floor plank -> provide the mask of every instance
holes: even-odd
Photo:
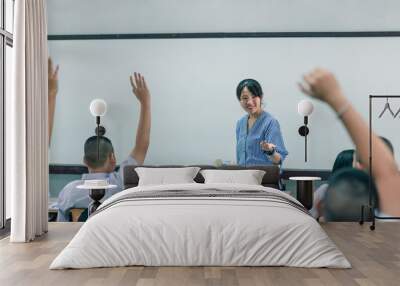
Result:
[[[315,269],[280,267],[145,267],[141,266],[77,270],[64,270],[50,271],[48,267],[57,254],[62,250],[80,228],[81,223],[49,223],[49,233],[31,243],[10,243],[8,238],[0,240],[0,285],[58,285],[125,285],[148,286],[178,286],[183,285],[206,286],[227,285],[232,286],[301,285],[309,286],[330,285],[359,285],[364,286],[399,285],[400,261],[400,222],[378,222],[376,231],[370,231],[367,224],[361,226],[356,223],[329,223],[321,225],[331,238],[344,253],[352,264],[353,269]]]

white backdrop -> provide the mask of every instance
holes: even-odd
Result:
[[[337,153],[343,149],[352,147],[350,140],[333,113],[323,104],[315,102],[316,108],[310,119],[309,162],[304,164],[303,139],[296,133],[303,120],[296,112],[297,101],[304,98],[295,86],[303,74],[315,66],[329,67],[337,74],[347,94],[366,119],[368,115],[368,95],[372,93],[400,94],[398,67],[400,60],[400,38],[303,38],[271,39],[229,39],[54,41],[49,41],[49,51],[55,62],[60,64],[60,85],[50,157],[52,163],[82,163],[83,141],[94,132],[94,120],[88,113],[89,102],[96,97],[104,98],[109,104],[109,111],[103,121],[108,135],[114,142],[118,159],[122,160],[132,148],[138,115],[138,106],[130,90],[128,76],[134,71],[140,71],[147,77],[153,96],[153,123],[150,148],[146,162],[156,164],[213,163],[216,158],[235,162],[235,123],[243,114],[234,95],[237,82],[246,77],[253,77],[260,81],[265,91],[265,107],[280,121],[285,141],[290,154],[284,167],[309,168],[330,168]],[[201,32],[290,32],[313,31],[397,31],[400,26],[400,2],[396,0],[370,0],[333,1],[327,0],[251,0],[247,1],[217,0],[192,1],[180,0],[163,1],[159,0],[50,0],[48,4],[49,34],[166,33]],[[400,136],[396,130],[399,119],[373,119],[377,132],[388,137],[398,146],[400,142]],[[375,101],[376,112],[383,107],[384,101]],[[400,108],[400,100],[394,106]]]
[[[104,33],[150,33],[209,32],[225,32],[314,31],[368,31],[399,30],[400,24],[398,13],[400,9],[400,4],[398,0],[351,0],[343,1],[321,0],[207,0],[198,1],[176,0],[76,0],[48,0],[49,34]]]
[[[54,62],[60,64],[60,91],[58,97],[51,152],[51,163],[81,163],[84,140],[94,133],[94,120],[89,113],[88,106],[93,98],[103,98],[109,103],[109,111],[103,121],[108,135],[114,143],[118,160],[122,160],[129,152],[132,147],[138,116],[138,105],[130,90],[128,76],[134,71],[141,71],[146,77],[153,96],[153,122],[150,147],[146,163],[153,164],[211,164],[218,158],[235,162],[235,123],[244,114],[236,100],[235,87],[241,79],[251,77],[261,81],[265,94],[265,108],[279,120],[289,154],[284,167],[303,168],[330,168],[337,153],[343,149],[352,147],[351,141],[332,112],[325,105],[315,101],[315,112],[310,116],[309,163],[304,163],[304,140],[296,133],[303,120],[297,113],[297,102],[303,98],[296,85],[303,73],[316,66],[322,66],[333,70],[337,75],[350,99],[367,119],[369,94],[400,94],[400,82],[398,78],[398,65],[400,61],[400,38],[309,38],[271,39],[224,39],[138,40],[49,41],[49,46]],[[386,119],[374,120],[378,133],[385,135],[397,145],[400,141],[400,134],[395,131],[397,120]],[[383,108],[384,101],[376,101],[376,112]]]

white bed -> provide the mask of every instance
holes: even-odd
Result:
[[[128,189],[113,196],[103,203],[95,214],[86,222],[68,245],[50,265],[50,269],[108,267],[135,265],[158,266],[278,266],[350,268],[350,264],[341,252],[325,233],[316,220],[299,207],[299,203],[292,197],[278,190],[261,186],[232,184],[194,184],[181,184],[137,187]],[[177,190],[175,196],[145,197],[147,194],[168,193]],[[199,193],[203,196],[191,196],[190,193]],[[219,192],[226,193],[226,196],[214,195]]]

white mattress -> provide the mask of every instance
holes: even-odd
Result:
[[[342,253],[330,239],[314,218],[289,204],[255,198],[238,198],[232,197],[220,198],[210,197],[154,198],[114,202],[120,198],[135,192],[175,190],[203,190],[211,187],[221,191],[261,190],[298,203],[295,199],[278,190],[259,186],[223,184],[186,184],[182,185],[151,186],[131,188],[117,194],[107,200],[99,207],[104,209],[87,221],[72,240],[50,265],[50,269],[106,267],[135,265],[156,266],[278,266],[350,268],[350,264]]]

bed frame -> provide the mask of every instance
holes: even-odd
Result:
[[[161,165],[157,166],[147,165],[140,166],[140,167],[163,168],[191,167],[195,166],[201,168],[201,170],[207,169],[222,170],[264,170],[266,173],[262,180],[262,185],[266,187],[270,187],[282,190],[283,186],[280,175],[280,168],[277,166],[254,166],[246,167],[235,165],[229,165],[217,167],[210,165],[192,165],[188,166],[178,165]],[[124,176],[124,189],[135,187],[138,185],[139,179],[138,175],[135,170],[136,167],[139,167],[138,165],[129,165],[125,167],[123,172]],[[195,178],[195,182],[200,183],[204,183],[204,178],[199,172]]]

